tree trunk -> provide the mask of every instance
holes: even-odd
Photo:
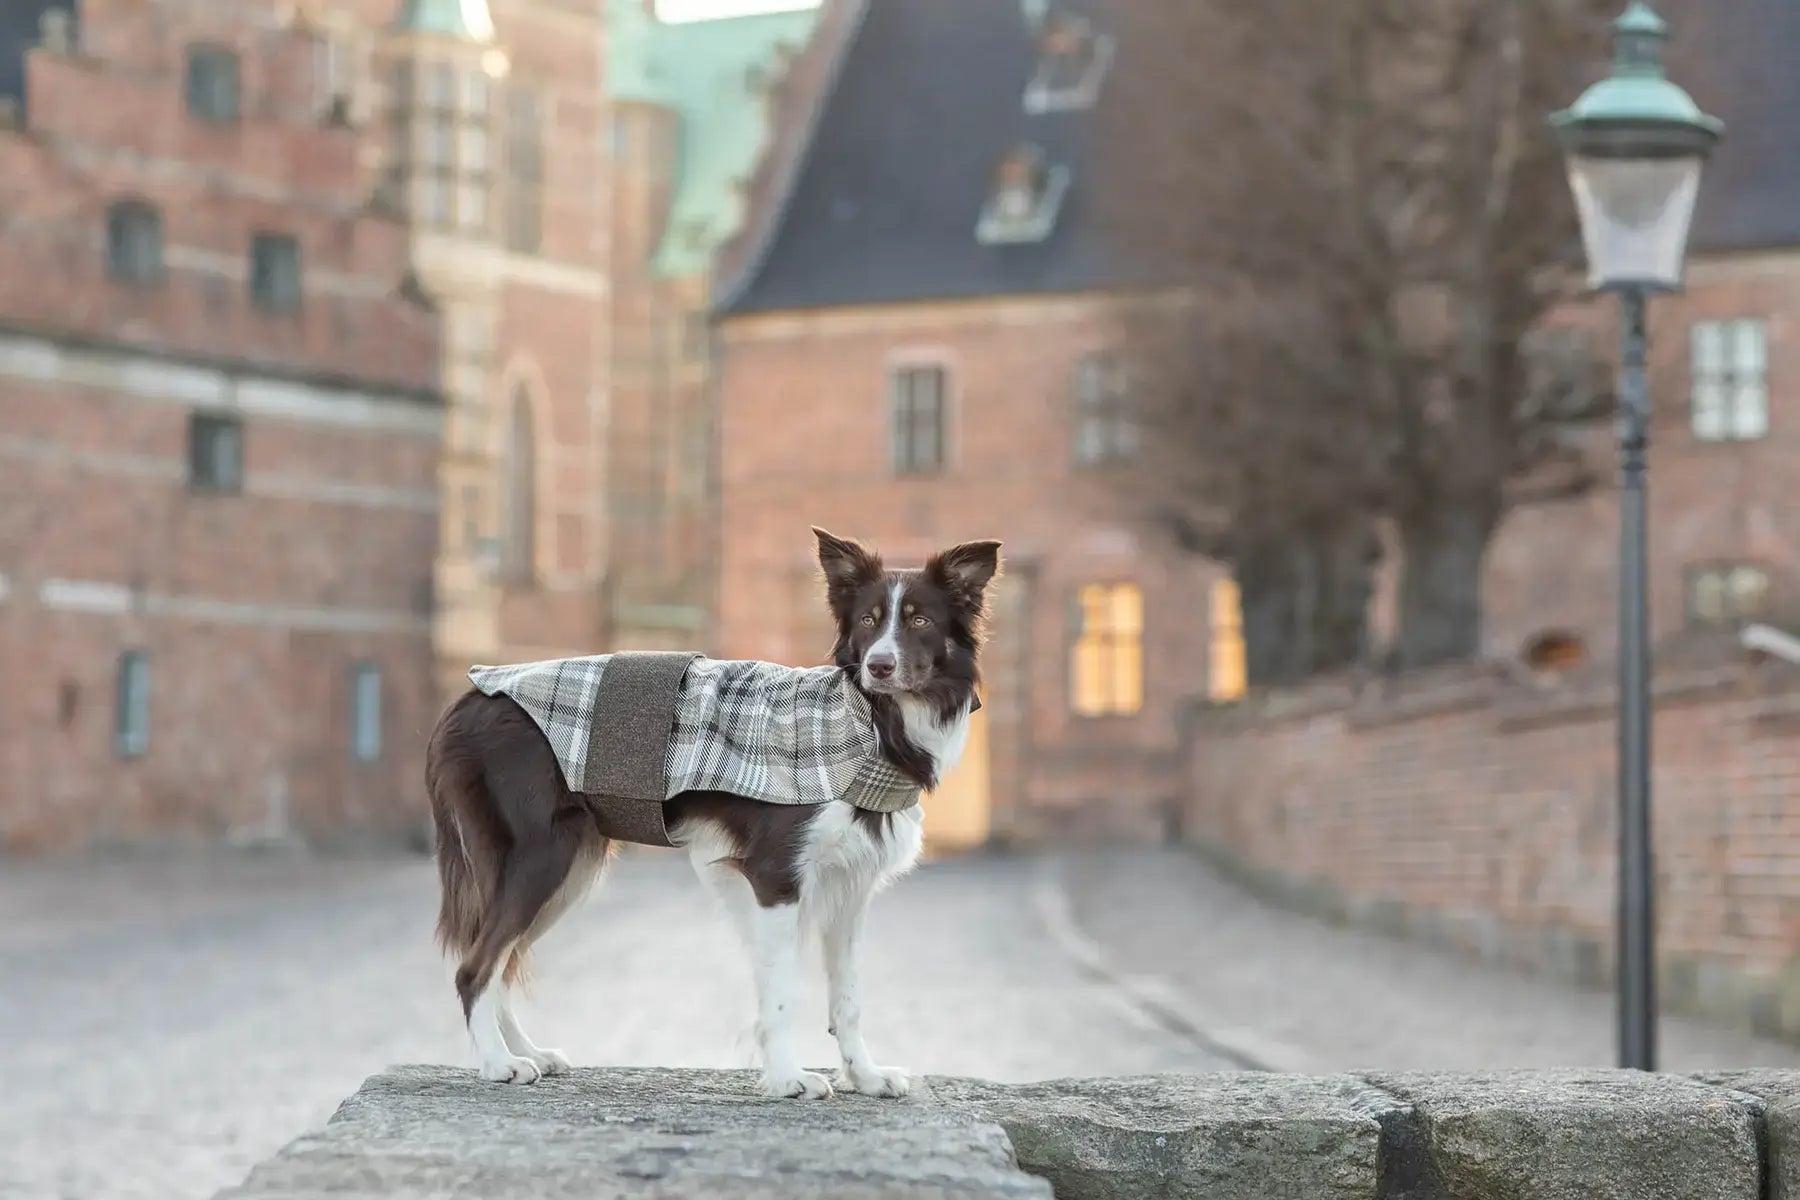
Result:
[[[1399,532],[1403,556],[1399,598],[1397,660],[1400,669],[1413,669],[1475,657],[1480,647],[1482,620],[1481,600],[1483,560],[1496,523],[1490,508],[1481,505],[1438,506],[1403,518]]]
[[[1316,548],[1319,564],[1313,612],[1314,631],[1312,671],[1317,673],[1345,669],[1363,661],[1367,650],[1368,610],[1373,587],[1373,571],[1379,557],[1379,544],[1371,528],[1360,520],[1345,531],[1337,531],[1320,540]]]
[[[1296,656],[1297,590],[1291,561],[1278,541],[1257,541],[1240,554],[1233,570],[1239,589],[1248,681],[1254,686],[1272,686],[1292,682],[1303,675]]]
[[[1320,673],[1353,665],[1362,659],[1366,645],[1368,599],[1371,591],[1375,539],[1366,525],[1358,523],[1345,530],[1268,535],[1252,543],[1239,556],[1234,570],[1241,597],[1248,677],[1257,686],[1292,684]]]

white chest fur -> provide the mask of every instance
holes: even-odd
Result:
[[[937,765],[936,778],[941,783],[957,765],[965,750],[969,735],[970,713],[967,705],[947,722],[940,722],[935,712],[924,702],[912,696],[902,695],[898,700],[907,736],[917,746],[932,756]]]

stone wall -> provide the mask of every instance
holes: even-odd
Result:
[[[1603,679],[1566,679],[1550,685],[1467,668],[1359,688],[1341,680],[1200,713],[1194,724],[1183,834],[1247,880],[1304,907],[1591,984],[1606,983],[1612,970],[1616,867],[1614,691]],[[1726,1019],[1768,1034],[1800,1035],[1800,873],[1793,865],[1800,842],[1800,671],[1729,656],[1715,653],[1664,657],[1657,674],[1654,767],[1655,890],[1664,1006]]]
[[[584,1070],[525,1089],[484,1083],[471,1070],[403,1066],[368,1080],[323,1130],[300,1139],[218,1200],[310,1200],[315,1197],[658,1197],[1013,1198],[1039,1200],[1512,1200],[1645,1200],[1788,1200],[1800,1194],[1800,1073],[1744,1072],[1692,1078],[1617,1071],[1301,1076],[1234,1074],[1071,1080],[1019,1085],[936,1077],[920,1080],[904,1102],[841,1097],[823,1103],[760,1099],[751,1072]]]

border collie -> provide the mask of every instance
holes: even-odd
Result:
[[[726,793],[688,792],[666,802],[669,839],[685,851],[702,882],[721,900],[750,951],[758,1008],[756,1038],[762,1062],[761,1089],[770,1097],[819,1099],[837,1089],[888,1098],[907,1095],[911,1080],[905,1070],[877,1065],[862,1037],[858,957],[865,914],[871,895],[915,866],[922,843],[920,806],[885,815],[838,802],[804,806],[778,805]],[[485,1079],[527,1084],[570,1067],[562,1053],[536,1046],[517,1021],[510,992],[523,973],[528,950],[591,884],[610,856],[612,842],[598,831],[582,794],[569,791],[549,742],[512,699],[471,691],[448,708],[430,742],[427,764],[442,894],[438,933],[443,947],[461,960],[455,982]],[[876,552],[814,528],[836,635],[833,662],[869,699],[881,750],[891,765],[929,791],[957,764],[967,741],[987,589],[1000,568],[1000,542],[964,543],[931,558],[920,571],[888,571]],[[833,1079],[802,1069],[792,1027],[803,941],[819,936],[828,980],[830,1022],[843,1062]]]

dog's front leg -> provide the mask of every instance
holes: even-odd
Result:
[[[830,1082],[822,1075],[802,1069],[792,1026],[799,987],[800,928],[798,903],[758,906],[751,916],[751,946],[759,1012],[757,1031],[764,1062],[762,1088],[770,1097],[818,1099],[832,1095]]]
[[[898,1098],[909,1094],[911,1076],[903,1069],[876,1065],[861,1033],[860,966],[861,939],[868,898],[863,895],[830,914],[823,925],[823,949],[828,980],[830,1018],[842,1059],[842,1066],[833,1081],[838,1088],[871,1096]]]

